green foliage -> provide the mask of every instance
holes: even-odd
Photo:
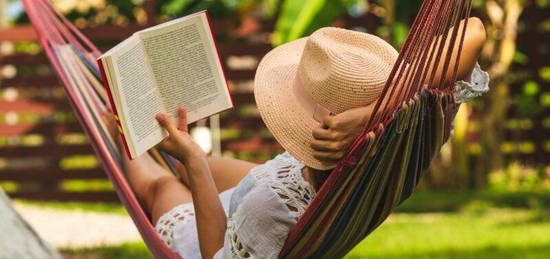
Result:
[[[409,31],[410,27],[414,20],[422,4],[423,0],[395,0],[396,4],[395,17],[395,23],[391,24],[392,28],[392,39],[394,46],[400,47],[405,41]]]
[[[540,102],[542,107],[550,107],[550,92],[545,92],[547,93],[543,93],[540,98]],[[548,127],[546,128],[550,128],[550,126]]]
[[[540,113],[543,109],[537,100],[537,95],[540,90],[540,85],[536,82],[531,80],[525,83],[522,88],[522,92],[515,97],[515,103],[517,107],[518,113],[523,117],[531,117],[535,116]]]
[[[544,67],[539,70],[539,77],[545,81],[548,82],[550,82],[550,66],[546,66],[548,67]]]
[[[136,21],[134,13],[135,8],[138,6],[135,2],[139,1],[127,0],[112,0],[110,1],[106,1],[108,5],[107,8],[101,8],[97,9],[92,7],[84,10],[80,10],[76,7],[76,3],[73,8],[69,10],[61,10],[66,17],[70,20],[74,21],[80,18],[82,18],[87,21],[94,21],[97,17],[101,16],[108,19],[102,22],[112,22],[118,18],[123,18],[131,22],[135,22]],[[24,12],[19,15],[19,17],[14,17],[14,23],[18,24],[23,23],[28,23],[29,19],[26,13]],[[72,1],[77,2],[77,0]]]
[[[236,10],[244,0],[177,0],[173,0],[169,1],[158,1],[157,6],[161,10],[158,10],[162,13],[172,17],[178,17],[193,13],[204,10],[208,10],[211,16],[216,17],[225,16],[230,14]]]
[[[535,2],[538,7],[541,8],[545,8],[549,6],[550,6],[550,0],[536,0]]]
[[[526,65],[529,61],[529,57],[520,51],[518,50],[516,50],[514,57],[514,62],[518,63],[522,65]]]
[[[211,17],[225,17],[248,14],[257,7],[262,7],[262,13],[268,17],[273,15],[279,4],[279,0],[165,0],[163,1],[157,1],[157,12],[172,17],[179,17],[199,11],[204,10],[208,10]]]
[[[61,190],[69,192],[92,192],[109,191],[113,191],[114,189],[111,183],[108,179],[89,179],[85,180],[67,180],[60,182],[59,187]]]
[[[65,157],[61,159],[59,163],[59,167],[65,170],[78,169],[89,169],[96,168],[99,166],[99,162],[97,159],[94,155],[75,155],[73,156]]]
[[[163,13],[170,15],[176,15],[181,13],[188,8],[190,8],[188,7],[196,1],[190,0],[174,0],[168,2],[163,5],[162,4],[162,9]]]
[[[489,175],[489,188],[494,190],[503,191],[533,191],[540,190],[538,191],[550,190],[550,179],[546,178],[541,169],[540,171],[530,168],[523,167],[517,163],[513,163],[508,168],[494,172]]]
[[[274,35],[273,44],[278,45],[297,39],[310,34],[319,28],[329,25],[332,22],[338,17],[345,13],[346,7],[351,1],[337,0],[332,1],[328,0],[287,0],[283,3],[280,15],[275,28]]]
[[[408,25],[400,21],[398,21],[391,27],[393,27],[392,32],[392,37],[394,46],[402,46],[406,40],[408,35],[409,29],[410,29]]]
[[[133,17],[133,11],[136,6],[138,6],[134,3],[138,1],[128,0],[112,0],[108,1],[110,5],[116,6],[119,13],[124,16],[129,17]]]
[[[472,3],[472,7],[475,8],[482,8],[485,3],[485,0],[473,0]]]

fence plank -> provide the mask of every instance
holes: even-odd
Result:
[[[43,52],[40,53],[35,55],[31,54],[24,54],[20,53],[12,55],[6,55],[0,56],[0,64],[5,64],[26,65],[50,65],[49,61],[46,56]]]
[[[53,192],[44,191],[32,192],[26,192],[9,192],[7,193],[11,198],[18,199],[43,200],[41,201],[61,201],[65,202],[70,201],[93,202],[118,202],[119,200],[115,192],[104,191],[102,192],[59,192],[61,191]]]
[[[2,79],[2,86],[5,87],[9,86],[12,87],[21,87],[25,88],[32,87],[43,87],[60,86],[57,76],[53,75],[39,75],[35,76],[18,76],[13,78],[7,79]]]
[[[67,103],[65,102],[54,103],[46,102],[34,101],[27,99],[21,99],[23,100],[10,101],[6,101],[0,100],[0,113],[13,112],[30,112],[42,114],[44,115],[51,114],[59,107],[58,104]]]
[[[0,41],[37,41],[37,36],[35,31],[33,27],[28,25],[24,25],[22,26],[16,26],[8,28],[4,28],[0,29]]]
[[[0,136],[17,136],[25,134],[41,134],[46,135],[53,136],[65,133],[78,133],[82,132],[82,128],[78,122],[64,123],[47,122],[43,123],[24,123],[13,125],[0,125]]]
[[[14,169],[0,170],[0,181],[7,181],[11,180],[16,181],[54,181],[68,179],[105,179],[106,175],[101,169],[70,170],[63,170],[59,168],[55,167],[49,168],[43,168],[21,169]]]
[[[64,146],[58,145],[43,145],[45,146],[27,147],[20,146],[14,147],[6,147],[0,148],[0,157],[9,158],[16,158],[36,156],[43,157],[58,157],[78,155],[95,155],[94,151],[90,145],[68,145]]]

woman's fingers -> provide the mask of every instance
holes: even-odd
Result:
[[[118,130],[118,126],[113,114],[109,112],[103,112],[101,115],[101,117],[104,123],[107,128],[108,132],[110,133],[112,137],[116,138],[119,133]]]
[[[339,151],[343,149],[344,147],[343,143],[340,141],[330,141],[314,139],[310,146],[315,150],[318,151]]]
[[[328,129],[318,127],[313,129],[312,134],[315,139],[322,140],[329,140],[333,139],[333,135],[331,131]]]
[[[174,135],[174,137],[177,133],[177,130],[175,126],[168,116],[166,114],[160,113],[156,115],[156,118],[160,125],[168,131],[170,135]]]
[[[178,129],[185,132],[188,132],[188,128],[187,117],[186,109],[182,106],[181,105],[178,109]]]
[[[341,121],[338,116],[339,115],[328,115],[323,118],[322,127],[323,128],[338,129],[343,126]]]
[[[313,157],[319,160],[330,163],[336,162],[341,158],[343,157],[344,153],[343,151],[334,152],[330,152],[314,151],[313,153]]]

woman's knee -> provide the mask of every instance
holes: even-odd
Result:
[[[163,191],[167,191],[175,186],[180,185],[178,178],[173,175],[164,175],[166,176],[161,176],[152,181],[147,188],[145,193],[146,197],[144,199],[146,202],[149,209],[153,208],[155,201],[161,197]]]

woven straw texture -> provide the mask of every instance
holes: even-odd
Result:
[[[310,144],[313,140],[312,131],[320,122],[316,121],[313,114],[300,103],[294,95],[293,89],[297,80],[313,101],[334,114],[338,114],[349,109],[368,105],[376,101],[381,94],[398,54],[394,48],[383,40],[370,34],[337,28],[328,27],[317,30],[311,36],[293,41],[280,46],[274,49],[263,58],[258,67],[255,78],[255,97],[262,119],[271,132],[283,148],[304,164],[313,168],[323,170],[334,168],[335,164],[326,164],[314,158]]]

